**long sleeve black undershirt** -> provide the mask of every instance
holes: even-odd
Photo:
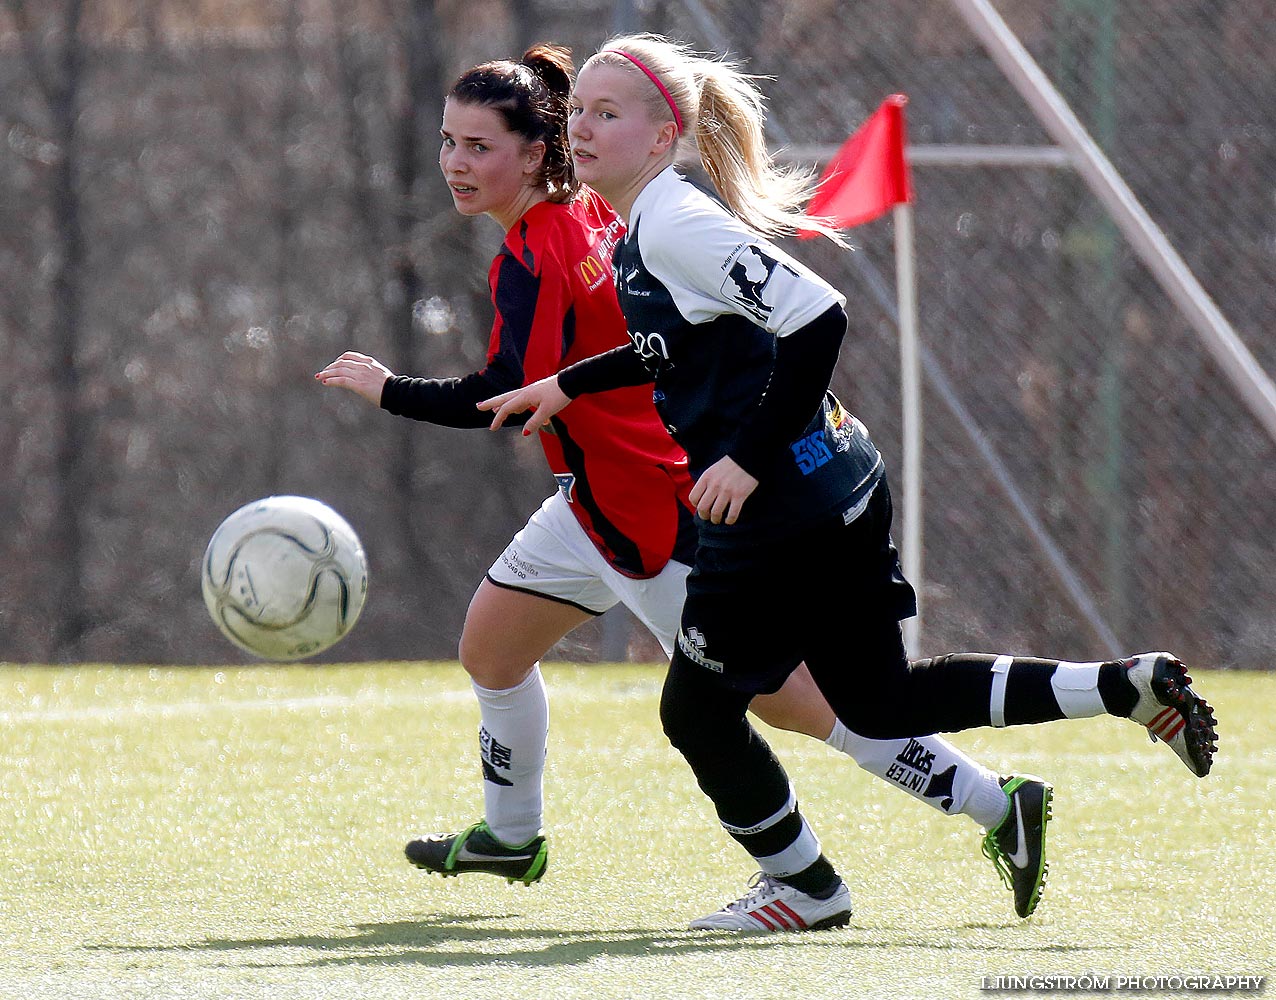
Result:
[[[726,453],[742,468],[761,482],[779,459],[788,456],[788,448],[819,410],[830,381],[847,327],[847,316],[839,304],[830,308],[814,320],[789,335],[778,337],[772,374],[766,390],[758,405],[743,421]]]
[[[778,338],[771,379],[758,405],[743,422],[726,453],[755,479],[763,480],[776,462],[788,457],[788,447],[819,410],[828,387],[847,328],[845,309],[837,304],[791,334]],[[652,377],[630,343],[571,366],[558,373],[559,388],[572,399],[581,394],[651,382]]]
[[[493,419],[490,412],[477,410],[476,403],[522,386],[521,365],[515,374],[499,355],[482,370],[465,376],[448,378],[419,378],[401,375],[392,376],[383,387],[380,403],[382,408],[393,414],[445,426],[463,428],[488,427]],[[506,424],[521,427],[530,414],[512,414]]]
[[[619,388],[646,384],[653,381],[653,376],[643,363],[633,346],[629,343],[566,367],[558,373],[558,383],[560,390],[570,398],[575,398],[581,394],[599,392]]]

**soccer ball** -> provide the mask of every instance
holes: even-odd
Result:
[[[323,502],[300,496],[272,496],[242,506],[223,521],[208,543],[201,570],[203,598],[214,621],[231,642],[260,658],[279,661],[303,659],[331,647],[353,627],[363,606],[367,590],[367,566],[364,550],[350,524]]]

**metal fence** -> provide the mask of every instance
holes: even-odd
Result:
[[[1050,150],[1053,140],[950,2],[906,2],[760,6],[686,3],[684,31],[715,30],[752,55],[755,70],[776,77],[767,86],[781,136],[795,147],[841,141],[889,92],[907,93],[910,141],[919,149],[914,168],[921,328],[926,364],[924,651],[976,646],[1087,656],[1103,653],[1111,636],[1124,648],[1167,645],[1202,663],[1270,667],[1276,620],[1272,612],[1273,441],[1079,175]],[[1106,0],[1002,2],[998,9],[1267,372],[1276,371],[1276,345],[1264,334],[1276,300],[1269,274],[1276,242],[1271,201],[1276,167],[1269,113],[1275,78],[1262,55],[1276,42],[1272,3],[1119,3]],[[899,467],[899,450],[891,221],[887,219],[856,231],[857,253],[812,252],[812,260],[850,294],[858,334],[844,350],[841,387]],[[968,146],[1000,147],[981,160]]]
[[[1046,151],[1031,165],[940,165],[943,150],[972,146],[1047,148],[1053,141],[948,0],[717,0],[323,3],[318,0],[186,5],[145,2],[90,5],[72,61],[55,19],[78,4],[26,5],[25,27],[0,6],[0,107],[7,135],[0,181],[0,343],[11,362],[0,375],[0,493],[10,528],[0,539],[0,659],[92,659],[197,662],[234,658],[203,612],[194,570],[211,527],[238,504],[271,492],[304,492],[332,502],[359,527],[374,563],[369,605],[358,629],[327,658],[452,656],[469,589],[551,483],[530,447],[415,426],[316,390],[308,374],[344,348],[360,347],[414,373],[459,374],[481,363],[488,315],[482,278],[495,241],[491,229],[455,218],[432,168],[440,92],[459,69],[543,38],[570,43],[582,58],[616,29],[647,28],[746,58],[771,99],[771,138],[796,148],[840,143],[889,93],[906,93],[914,169],[921,334],[926,355],[924,624],[920,653],[974,647],[1082,658],[1163,646],[1200,665],[1269,668],[1276,637],[1276,579],[1269,526],[1276,521],[1276,447],[1079,174]],[[1268,373],[1276,371],[1276,346],[1265,330],[1276,300],[1269,277],[1276,252],[1276,144],[1269,110],[1276,105],[1276,2],[1004,0],[995,4]],[[853,324],[836,385],[898,470],[900,408],[891,223],[887,218],[855,230],[853,253],[801,242],[794,250],[847,292]],[[634,622],[610,613],[560,651],[581,658],[652,654]],[[59,73],[83,74],[72,130],[59,130]],[[78,293],[74,344],[59,346],[70,286]],[[66,194],[74,194],[80,230],[67,230]],[[58,165],[74,155],[77,168],[60,187]]]

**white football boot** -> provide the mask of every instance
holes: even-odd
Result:
[[[1158,740],[1165,742],[1194,774],[1203,778],[1210,770],[1217,747],[1216,719],[1209,704],[1193,691],[1186,667],[1172,654],[1165,652],[1152,652],[1135,655],[1122,661],[1127,670],[1127,676],[1138,692],[1138,700],[1130,715],[1131,719],[1145,726],[1154,742]]]
[[[741,898],[706,916],[694,920],[689,924],[691,930],[718,930],[751,933],[816,930],[844,926],[849,922],[852,912],[848,889],[843,882],[830,898],[822,900],[806,894],[764,873],[758,873],[750,884],[750,890]]]

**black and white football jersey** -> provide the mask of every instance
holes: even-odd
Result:
[[[765,393],[772,371],[777,337],[799,335],[803,327],[846,299],[818,275],[745,225],[719,203],[670,167],[646,185],[631,208],[628,233],[614,251],[614,269],[618,296],[633,346],[653,376],[655,404],[669,432],[688,454],[692,474],[696,477],[730,450],[735,434]],[[850,511],[866,498],[881,475],[882,460],[862,424],[829,395],[789,451],[748,500],[732,534],[753,529],[780,531],[839,507]],[[702,541],[708,541],[723,526],[701,525]]]

